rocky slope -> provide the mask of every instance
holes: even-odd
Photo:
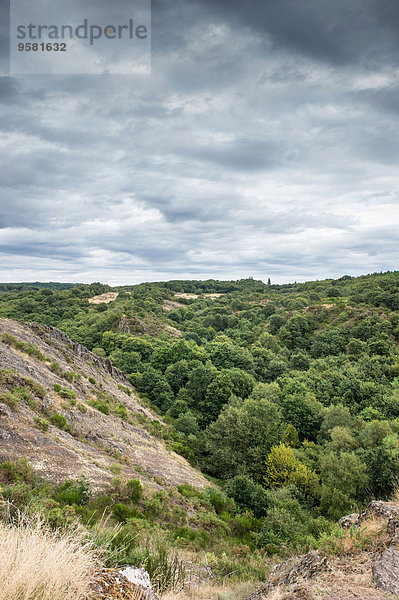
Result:
[[[372,501],[363,513],[348,515],[341,519],[339,523],[343,530],[347,529],[347,534],[337,538],[333,544],[332,552],[312,551],[305,555],[292,558],[276,566],[265,583],[243,600],[393,600],[399,596],[399,510],[397,503]]]
[[[59,481],[83,475],[89,479],[95,489],[102,489],[112,478],[112,465],[119,463],[123,469],[123,477],[138,478],[153,487],[186,483],[200,488],[209,484],[200,472],[191,467],[184,458],[167,449],[164,442],[150,433],[159,430],[156,416],[142,404],[124,374],[114,367],[109,360],[98,357],[79,344],[73,342],[59,330],[34,324],[24,324],[0,318],[0,461],[26,457],[38,472],[55,481]]]

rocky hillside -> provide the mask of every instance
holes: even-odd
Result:
[[[163,440],[158,438],[160,427],[159,418],[143,405],[123,373],[114,367],[109,360],[97,356],[78,343],[74,343],[58,329],[34,324],[24,324],[6,319],[0,319],[0,461],[25,457],[39,473],[57,482],[83,475],[90,480],[94,489],[100,489],[106,486],[112,478],[112,465],[120,463],[127,478],[137,478],[153,487],[188,483],[200,489],[207,485],[207,480],[182,457],[167,448]]]

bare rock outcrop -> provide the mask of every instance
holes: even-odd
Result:
[[[91,593],[86,600],[158,600],[151,583],[147,571],[134,567],[128,567],[122,570],[112,569],[103,569],[97,575],[92,585]]]
[[[60,342],[61,344],[70,348],[73,353],[84,360],[93,364],[107,372],[114,378],[127,385],[131,385],[123,372],[113,365],[110,359],[98,356],[79,343],[71,340],[68,335],[53,326],[49,326],[33,322],[26,324],[36,333],[41,332],[45,332],[51,340]]]
[[[365,520],[372,518],[376,518],[387,521],[392,518],[399,520],[399,508],[395,503],[383,501],[378,501],[374,500],[369,503],[365,510],[360,513],[352,513],[343,517],[338,521],[338,525],[344,529],[348,529],[353,526],[360,527]]]
[[[145,600],[157,600],[157,596],[154,592],[152,584],[148,572],[144,569],[131,566],[120,571],[120,574],[127,578],[130,582],[145,593]]]
[[[339,520],[338,523],[339,526],[344,529],[350,529],[352,526],[356,526],[358,524],[359,514],[357,513],[353,513],[346,515]]]
[[[358,520],[358,524],[360,524],[364,521],[372,517],[387,520],[392,517],[399,518],[399,507],[395,504],[390,502],[380,501],[371,501],[367,507],[363,512],[359,514]]]
[[[399,550],[392,543],[380,556],[372,566],[372,573],[375,586],[394,594],[399,594]]]
[[[263,586],[246,597],[244,600],[260,600],[265,597],[275,588],[284,585],[292,585],[297,583],[301,579],[307,580],[313,578],[319,574],[328,570],[329,568],[327,557],[322,555],[319,551],[312,551],[304,555],[293,558],[278,564],[271,573],[268,580]],[[293,590],[292,594],[300,591],[304,598],[304,589],[302,588],[299,590]],[[296,598],[293,594],[292,598]],[[298,594],[296,597],[299,598]]]
[[[339,521],[339,525],[345,529],[352,527],[350,526],[360,527],[367,519],[376,518],[387,522],[387,534],[386,547],[377,557],[374,561],[372,567],[372,577],[374,585],[378,588],[393,594],[399,594],[399,551],[396,547],[399,541],[399,508],[395,503],[380,501],[371,501],[364,511],[357,515],[353,514],[345,516]]]

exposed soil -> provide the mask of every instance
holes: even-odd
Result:
[[[106,292],[108,293],[101,294],[88,299],[89,304],[100,304],[102,303],[107,304],[111,302],[116,300],[119,294],[118,292]]]
[[[179,293],[177,292],[173,294],[176,298],[195,299],[199,298],[201,296],[197,294],[183,293]],[[208,297],[214,299],[218,298],[224,295],[223,293],[205,293],[207,294],[202,294],[203,297]]]

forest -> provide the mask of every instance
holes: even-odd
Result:
[[[172,447],[222,488],[225,497],[220,509],[246,516],[247,521],[241,541],[253,549],[262,549],[268,554],[280,553],[282,548],[314,547],[342,515],[361,509],[370,499],[390,499],[397,486],[399,474],[399,271],[284,285],[247,279],[236,281],[171,281],[113,288],[98,282],[90,285],[0,284],[0,317],[55,326],[102,357],[109,357],[126,375],[143,400],[161,416],[156,434],[171,441]],[[115,302],[92,304],[88,299],[110,291],[119,292]]]

